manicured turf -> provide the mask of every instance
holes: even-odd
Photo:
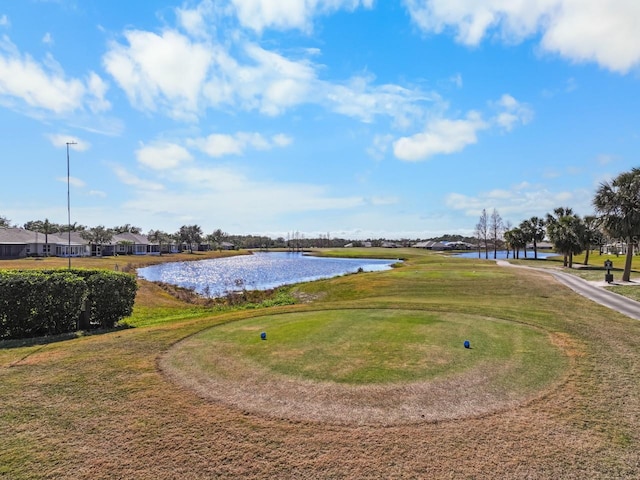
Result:
[[[414,310],[379,309],[352,309],[348,310],[332,310],[264,316],[218,326],[198,335],[198,356],[206,363],[200,367],[211,369],[213,374],[232,375],[232,371],[220,371],[222,364],[206,361],[215,357],[236,358],[240,364],[248,364],[279,374],[312,380],[354,384],[409,382],[425,381],[453,375],[480,367],[489,371],[504,370],[509,379],[500,379],[514,388],[546,385],[554,380],[566,365],[562,352],[550,343],[548,333],[523,324],[470,315]],[[464,349],[464,340],[470,340],[472,349]],[[266,332],[266,340],[261,339],[260,332]]]

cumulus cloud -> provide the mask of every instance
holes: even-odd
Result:
[[[160,35],[151,32],[132,30],[124,33],[128,46],[112,42],[108,51],[103,58],[104,68],[111,74],[118,84],[126,93],[131,103],[138,108],[155,111],[159,102],[166,106],[171,116],[178,118],[192,118],[198,110],[199,94],[212,60],[212,54],[206,45],[192,41],[187,37],[169,29]]]
[[[107,88],[98,75],[91,71],[85,80],[67,77],[60,66],[51,55],[47,55],[42,62],[38,62],[29,55],[21,53],[5,34],[0,40],[0,100],[18,109],[24,108],[61,115],[84,110],[86,104],[93,112],[106,110],[111,107],[104,97]]]
[[[464,119],[452,120],[441,118],[430,121],[427,125],[425,131],[409,137],[403,137],[394,142],[393,147],[395,156],[401,160],[408,161],[419,161],[426,160],[435,155],[442,154],[449,154],[463,150],[466,146],[477,143],[477,132],[484,129],[488,128],[488,124],[484,121],[478,112],[470,111]]]
[[[517,1],[497,0],[488,0],[480,2],[473,0],[403,0],[413,20],[425,32],[439,33],[450,30],[454,32],[457,42],[474,47],[490,34],[510,43],[520,42],[529,37],[539,36],[542,50],[557,54],[574,62],[594,62],[609,70],[625,73],[640,64],[640,45],[637,27],[640,17],[640,3],[636,0],[521,0]]]
[[[230,0],[239,21],[243,26],[260,33],[267,28],[282,30],[291,29],[296,29],[304,31],[310,31],[314,17],[319,14],[328,13],[343,9],[354,10],[359,7],[371,8],[374,0]]]
[[[136,151],[136,157],[139,163],[155,170],[163,170],[177,167],[186,162],[192,160],[191,154],[183,147],[174,143],[164,142],[157,142],[150,145],[144,145]]]
[[[195,120],[209,108],[257,111],[268,116],[276,116],[303,104],[318,105],[336,113],[356,118],[364,122],[371,122],[378,117],[392,118],[396,127],[405,128],[424,116],[424,103],[441,101],[437,94],[392,84],[375,85],[373,76],[356,76],[341,82],[331,82],[320,79],[318,73],[323,67],[306,57],[298,58],[288,57],[279,52],[267,49],[238,35],[233,35],[224,43],[209,39],[195,39],[179,32],[166,30],[162,35],[144,31],[130,31],[125,34],[126,44],[112,43],[103,59],[106,70],[111,74],[136,108],[152,112],[160,111],[178,119]],[[316,55],[307,52],[308,57]]]

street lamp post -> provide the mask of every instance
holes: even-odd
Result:
[[[67,253],[68,257],[68,269],[71,270],[71,233],[70,210],[70,173],[69,150],[69,146],[78,144],[75,142],[66,142],[67,156],[67,192],[68,226],[68,249]]]

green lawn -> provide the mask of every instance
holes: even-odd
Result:
[[[563,353],[550,343],[548,333],[523,324],[470,315],[439,313],[417,310],[377,309],[345,309],[263,316],[217,326],[194,337],[190,343],[193,352],[203,363],[194,368],[207,368],[211,374],[230,376],[234,374],[228,363],[220,364],[208,361],[216,357],[235,358],[234,366],[248,363],[248,368],[266,369],[272,373],[314,380],[353,384],[360,384],[428,381],[436,378],[452,376],[471,369],[501,370],[509,365],[500,381],[515,388],[540,387],[556,379],[566,365]],[[464,349],[464,340],[472,341],[472,349]],[[261,340],[260,332],[267,333],[267,340]]]

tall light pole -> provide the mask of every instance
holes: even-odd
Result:
[[[69,146],[77,144],[77,142],[66,142],[67,156],[67,196],[68,218],[68,252],[67,250],[68,258],[68,269],[71,270],[71,234],[70,211],[70,173],[69,150]]]

